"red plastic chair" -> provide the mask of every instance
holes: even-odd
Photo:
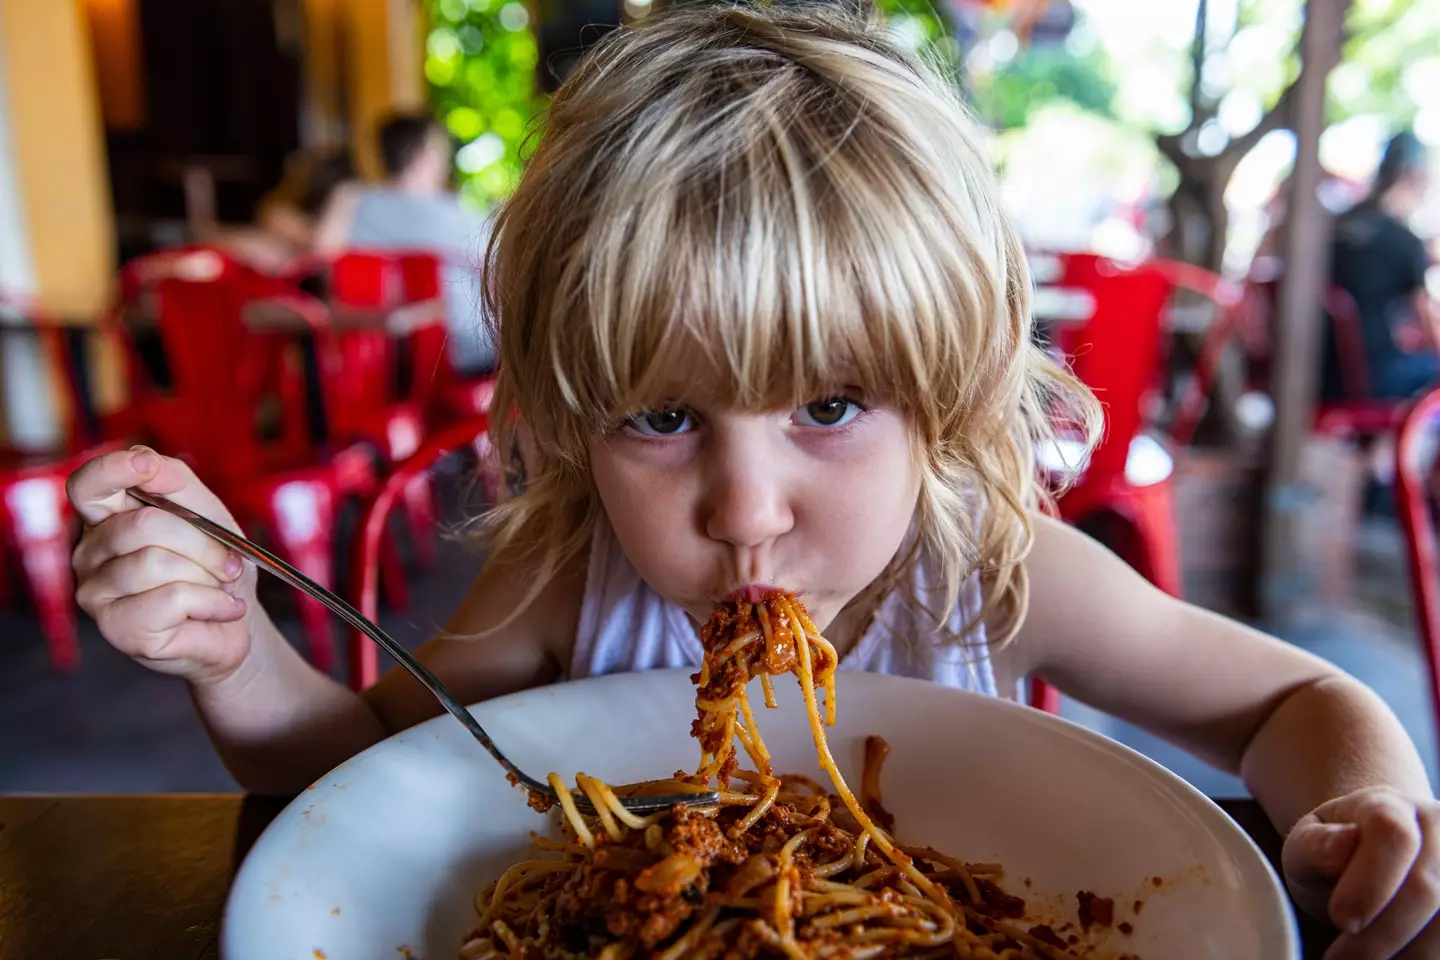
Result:
[[[1075,375],[1095,392],[1106,409],[1106,431],[1075,486],[1058,502],[1060,518],[1077,526],[1107,515],[1118,520],[1110,546],[1152,584],[1176,597],[1182,594],[1178,533],[1175,527],[1172,482],[1174,453],[1185,446],[1200,418],[1223,347],[1238,331],[1245,300],[1241,288],[1193,265],[1162,261],[1128,265],[1092,254],[1068,254],[1057,257],[1058,272],[1052,279],[1085,309],[1073,308],[1065,323],[1051,325],[1055,342],[1065,354]],[[1166,436],[1160,440],[1146,430],[1146,408],[1161,389],[1164,352],[1164,311],[1176,290],[1186,290],[1210,298],[1218,307],[1210,343],[1202,350],[1189,388]],[[1030,703],[1055,714],[1059,711],[1059,693],[1037,678],[1031,678]],[[1077,466],[1067,461],[1050,465],[1057,469]]]
[[[427,478],[431,467],[446,454],[471,445],[487,435],[488,420],[483,414],[442,427],[429,436],[415,452],[392,469],[365,511],[354,556],[352,577],[356,598],[356,610],[374,622],[379,614],[379,588],[384,544],[390,515],[406,489],[418,480]],[[352,633],[350,644],[350,683],[353,689],[360,690],[372,685],[379,677],[378,651],[373,641],[357,631]]]
[[[23,319],[24,324],[6,325],[0,334],[37,337],[53,383],[64,386],[66,427],[60,445],[44,452],[0,447],[0,599],[9,601],[14,572],[8,563],[13,556],[37,614],[54,668],[67,673],[78,665],[79,653],[71,552],[76,522],[66,492],[67,477],[86,460],[114,447],[100,443],[83,417],[87,406],[85,393],[64,326],[22,298],[0,294],[0,315]]]
[[[387,465],[399,464],[422,444],[437,377],[445,365],[443,317],[438,313],[439,261],[429,253],[353,251],[339,255],[330,266],[330,300],[338,308],[398,315],[403,312],[406,331],[400,335],[384,328],[345,331],[334,338],[338,357],[337,377],[326,389],[327,402],[335,409],[330,421],[338,437],[349,440],[362,439],[374,445]],[[434,498],[427,478],[419,477],[403,494],[410,535],[418,559],[427,566],[435,561]],[[408,357],[402,371],[401,355]]]
[[[147,439],[147,420],[153,403],[163,402],[171,370],[164,357],[156,317],[155,287],[162,279],[173,278],[228,284],[234,283],[248,270],[221,250],[198,245],[189,245],[170,248],[131,259],[121,269],[117,279],[115,300],[100,320],[101,326],[121,347],[124,362],[127,403],[120,412],[101,417],[101,433],[108,439],[132,438]]]
[[[1093,306],[1083,322],[1054,326],[1054,342],[1065,354],[1075,375],[1095,392],[1105,406],[1106,430],[1077,483],[1060,502],[1061,517],[1070,523],[1080,523],[1101,510],[1113,512],[1128,522],[1136,533],[1136,543],[1123,545],[1122,554],[1140,572],[1167,592],[1179,593],[1179,573],[1169,487],[1170,463],[1143,432],[1146,402],[1155,393],[1162,354],[1162,314],[1175,286],[1170,277],[1152,265],[1128,266],[1092,254],[1073,254],[1062,257],[1061,287],[1085,293]],[[1137,469],[1137,457],[1155,459],[1158,470]]]
[[[1411,407],[1401,426],[1396,451],[1396,485],[1400,522],[1405,533],[1417,622],[1427,664],[1432,703],[1440,723],[1440,565],[1437,560],[1436,514],[1431,509],[1432,501],[1440,492],[1435,483],[1437,465],[1422,463],[1423,441],[1427,433],[1433,434],[1440,419],[1440,387],[1429,392]]]
[[[1409,409],[1409,400],[1373,398],[1364,343],[1363,322],[1358,306],[1348,292],[1336,285],[1328,289],[1323,307],[1331,321],[1341,362],[1341,372],[1347,398],[1343,401],[1321,403],[1316,413],[1316,432],[1328,436],[1373,436],[1399,430]]]
[[[318,583],[334,588],[335,525],[341,501],[348,495],[365,495],[375,488],[375,475],[368,453],[360,447],[344,447],[331,452],[315,448],[309,435],[303,372],[294,340],[281,335],[255,333],[242,318],[245,306],[263,287],[170,277],[155,284],[156,315],[173,382],[166,396],[157,390],[146,411],[146,426],[162,451],[186,459],[247,527],[261,527],[280,555]],[[301,596],[298,609],[309,641],[312,662],[322,671],[333,667],[335,655],[330,616],[322,604]],[[329,349],[323,305],[297,295],[292,304],[310,323],[322,359]],[[266,439],[260,431],[256,415],[269,405],[278,411],[279,436]]]

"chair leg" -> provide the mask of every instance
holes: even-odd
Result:
[[[380,552],[381,572],[381,583],[384,595],[391,609],[397,611],[407,609],[409,602],[409,591],[404,568],[393,529],[387,524],[382,540]]]
[[[1183,597],[1183,581],[1180,558],[1180,547],[1174,514],[1172,492],[1168,482],[1137,489],[1135,498],[1133,519],[1140,557],[1137,566],[1153,585],[1174,597]]]
[[[1053,715],[1059,715],[1061,711],[1060,700],[1060,691],[1036,677],[1030,677],[1029,682],[1029,702],[1031,706]]]
[[[335,497],[323,483],[292,480],[276,488],[269,499],[267,524],[276,542],[277,551],[289,563],[316,583],[328,589],[334,589],[333,553],[335,522]],[[321,672],[329,673],[335,667],[336,655],[330,614],[324,605],[303,594],[298,594],[298,612],[310,646],[310,661]]]
[[[79,658],[76,613],[74,603],[74,582],[68,538],[62,535],[33,541],[23,541],[18,545],[22,567],[54,668],[61,672],[70,672],[78,666]]]
[[[403,491],[404,507],[416,560],[423,568],[433,568],[437,558],[435,512],[433,489],[429,475],[424,473],[407,483]]]
[[[9,545],[0,538],[0,607],[8,608],[14,605],[16,599],[14,573],[10,566]]]

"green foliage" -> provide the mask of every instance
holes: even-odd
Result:
[[[982,115],[994,127],[1005,130],[1026,126],[1037,107],[1056,101],[1065,101],[1102,117],[1111,117],[1115,87],[1109,75],[1109,60],[1097,49],[1078,56],[1063,47],[1030,47],[1024,49],[989,77],[981,77],[975,85],[975,100]]]
[[[1357,0],[1348,20],[1352,35],[1344,51],[1342,62],[1330,79],[1329,118],[1336,121],[1370,114],[1384,117],[1392,129],[1412,124],[1424,95],[1434,104],[1440,79],[1440,0]]]
[[[890,32],[912,51],[950,75],[958,75],[961,62],[961,52],[946,17],[937,11],[932,0],[876,0],[876,5],[883,16]]]
[[[456,159],[463,197],[484,208],[509,195],[523,168],[522,148],[533,119],[543,110],[544,100],[539,94],[536,73],[539,55],[536,37],[530,28],[528,8],[519,0],[426,0],[429,27],[424,70],[437,114],[461,147]]]

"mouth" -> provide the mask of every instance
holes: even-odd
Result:
[[[752,584],[728,590],[719,597],[719,602],[728,603],[742,603],[757,604],[774,595],[787,592],[781,588],[771,585]]]

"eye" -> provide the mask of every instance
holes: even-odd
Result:
[[[810,427],[833,428],[846,425],[855,419],[864,409],[858,402],[847,397],[839,396],[812,402],[798,409],[792,419],[797,425]]]
[[[681,408],[672,408],[663,410],[649,411],[638,414],[626,421],[626,426],[642,436],[649,437],[665,437],[687,433],[694,429],[694,419],[688,410]]]

